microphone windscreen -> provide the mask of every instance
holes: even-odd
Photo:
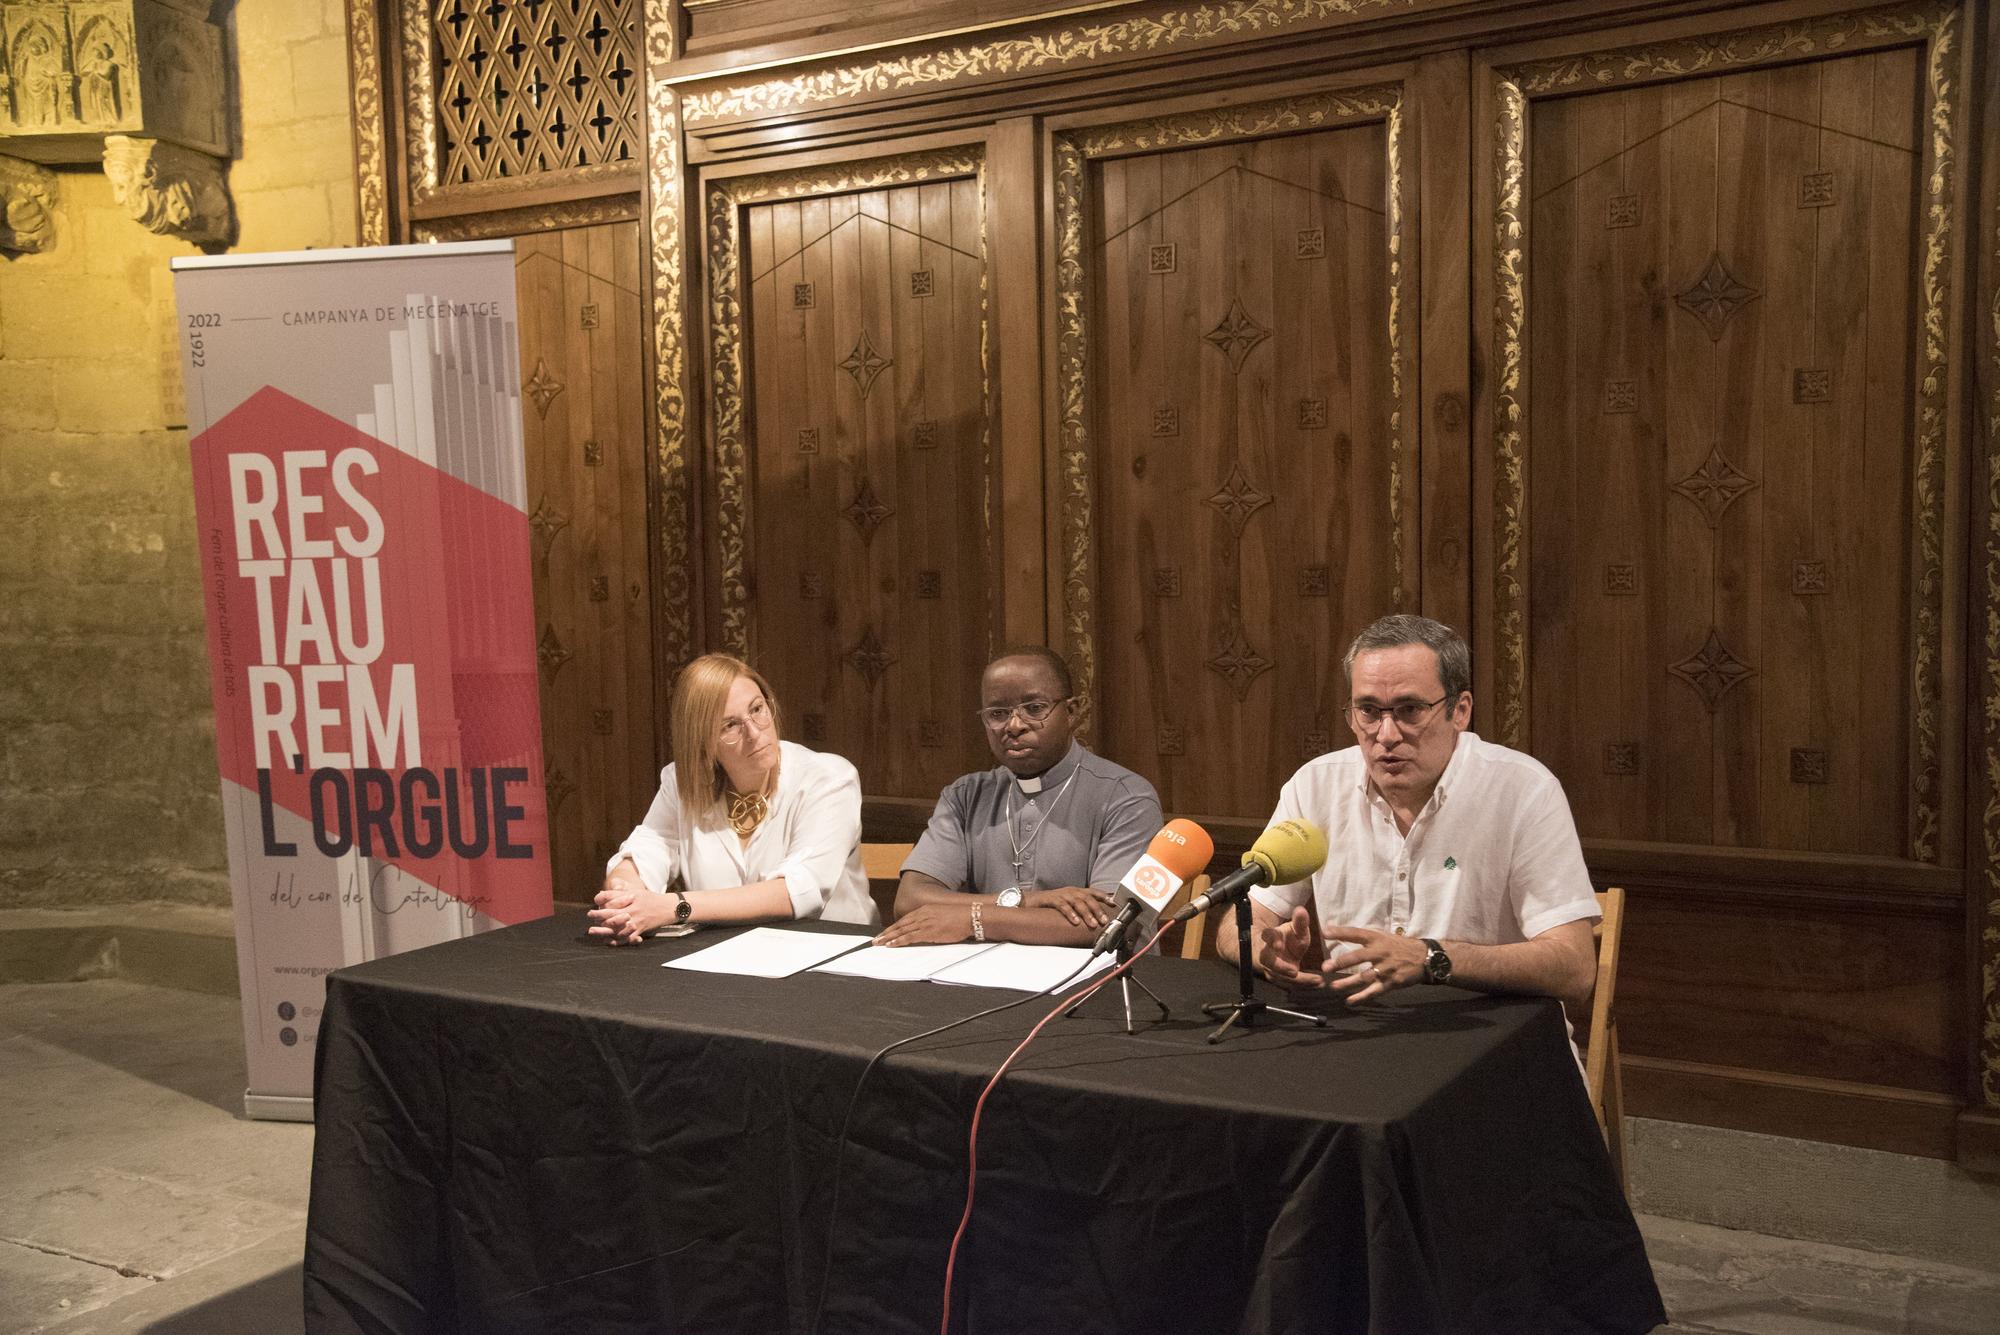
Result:
[[[1212,837],[1198,824],[1184,818],[1176,818],[1165,825],[1154,837],[1146,851],[1180,881],[1186,881],[1203,871],[1213,857]]]
[[[1299,881],[1319,870],[1327,860],[1328,846],[1324,832],[1310,822],[1288,819],[1269,826],[1242,858],[1242,866],[1259,865],[1269,876],[1268,885],[1283,885]]]

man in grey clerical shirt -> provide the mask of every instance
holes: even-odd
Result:
[[[1049,944],[1089,944],[1108,921],[1115,888],[1163,823],[1159,799],[1147,779],[1092,753],[1075,741],[1074,687],[1063,658],[1040,647],[1011,651],[989,664],[982,675],[980,718],[998,768],[963,776],[945,789],[920,841],[904,864],[891,924],[875,940],[884,945],[996,940]]]

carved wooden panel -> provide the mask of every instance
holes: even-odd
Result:
[[[725,636],[739,636],[794,718],[808,710],[824,719],[819,744],[856,762],[872,795],[931,799],[956,774],[990,763],[976,720],[978,670],[988,652],[986,298],[980,181],[962,174],[954,179],[745,203],[741,215],[745,353],[742,372],[744,476],[721,499],[723,525],[740,522],[747,534],[740,593],[725,592]]]
[[[624,223],[524,237],[517,240],[517,273],[533,564],[555,890],[560,899],[587,899],[601,884],[604,860],[645,812],[657,785],[646,486],[644,344],[637,223]]]
[[[1089,401],[1098,541],[1099,726],[1103,749],[1155,779],[1170,810],[1261,819],[1303,755],[1301,737],[1328,738],[1345,698],[1340,649],[1358,628],[1396,602],[1401,527],[1395,505],[1388,126],[1379,120],[1311,133],[1111,158],[1091,166],[1092,393]],[[1161,433],[1162,404],[1173,404],[1174,433]],[[1158,572],[1176,570],[1170,590]]]
[[[1913,604],[1911,554],[1923,508],[1913,470],[1913,306],[1920,249],[1921,51],[1906,48],[1535,102],[1528,134],[1529,524],[1530,747],[1562,776],[1585,836],[1901,857],[1909,853]],[[1643,737],[1645,765],[1617,783],[1600,782],[1607,746]],[[1802,773],[1795,757],[1831,751],[1858,760]]]

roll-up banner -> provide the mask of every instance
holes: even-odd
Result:
[[[220,770],[248,1058],[248,1115],[310,1121],[313,1063],[326,974],[339,967],[547,915],[551,909],[511,241],[174,259]]]

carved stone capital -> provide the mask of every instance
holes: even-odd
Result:
[[[213,157],[159,141],[112,134],[105,141],[105,169],[116,199],[136,222],[155,234],[175,236],[197,244],[228,243],[233,229],[232,210],[223,175],[223,164]]]
[[[52,171],[15,158],[0,155],[0,250],[37,253],[50,249],[54,245],[57,178]]]
[[[0,0],[0,146],[8,155],[46,164],[93,162],[101,156],[109,135],[124,134],[165,141],[226,159],[232,153],[222,28],[207,18],[208,1],[161,0]]]

